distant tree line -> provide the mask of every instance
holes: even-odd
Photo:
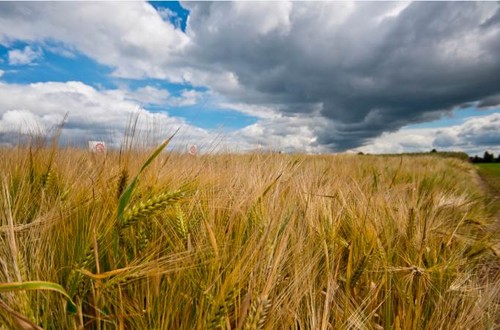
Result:
[[[471,157],[468,159],[473,163],[500,163],[500,154],[495,158],[494,154],[487,151],[486,150],[482,158],[476,155],[477,156]]]
[[[419,152],[387,154],[377,154],[380,156],[403,156],[401,155],[410,156],[422,156],[431,154],[437,156],[447,158],[457,158],[466,161],[468,160],[473,163],[500,163],[500,153],[497,157],[492,153],[485,151],[483,157],[478,156],[470,157],[467,153],[463,152],[449,151],[438,151],[437,149],[433,149],[429,152]],[[365,154],[361,151],[356,154],[361,155],[370,155],[369,153]]]

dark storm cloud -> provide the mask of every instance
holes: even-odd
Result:
[[[499,24],[500,22],[500,7],[493,16],[480,26],[486,29],[492,28],[491,27]]]
[[[307,114],[320,107],[320,114],[328,124],[313,128],[317,137],[317,142],[335,150],[343,150],[361,145],[384,132],[394,131],[408,124],[428,121],[466,103],[478,102],[479,106],[495,106],[500,104],[500,11],[498,3],[459,2],[415,2],[401,9],[401,3],[355,3],[251,3],[185,3],[191,11],[188,32],[193,41],[189,53],[201,69],[232,72],[237,78],[241,88],[222,93],[230,100],[252,104],[275,105],[284,115]]]
[[[484,98],[478,105],[479,108],[485,108],[498,106],[500,103],[500,94],[496,94],[498,95],[494,95]]]

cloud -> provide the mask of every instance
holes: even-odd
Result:
[[[188,89],[181,90],[178,96],[171,95],[168,90],[158,88],[151,86],[145,86],[132,91],[115,90],[115,93],[124,93],[124,98],[134,101],[144,105],[163,105],[179,107],[192,106],[198,104],[202,98],[207,97],[207,93],[194,90],[195,89],[187,90]]]
[[[117,90],[97,90],[80,82],[71,82],[61,83],[57,82],[37,83],[26,85],[9,84],[0,82],[0,142],[13,142],[19,133],[23,134],[47,132],[51,129],[61,124],[67,113],[68,117],[63,127],[63,138],[74,144],[81,144],[89,140],[104,140],[113,146],[119,145],[125,133],[128,121],[134,116],[139,114],[139,130],[138,134],[153,143],[170,135],[178,129],[181,129],[173,144],[194,143],[215,139],[215,135],[202,129],[189,125],[181,119],[170,117],[165,113],[152,113],[140,107],[138,103],[128,99],[125,92]],[[150,136],[151,132],[156,132],[156,137]]]
[[[479,102],[477,106],[482,109],[489,109],[497,107],[500,103],[500,93],[498,94],[492,95],[483,99],[481,102]]]
[[[255,117],[267,119],[277,118],[281,117],[280,113],[276,107],[270,106],[260,105],[256,105],[241,103],[230,103],[220,102],[219,105],[220,107],[235,110],[248,115]]]
[[[191,12],[187,32],[191,39],[189,52],[201,66],[206,65],[205,69],[233,74],[237,83],[237,88],[223,90],[206,82],[214,90],[224,95],[228,102],[277,108],[283,116],[313,113],[318,108],[327,125],[309,127],[317,138],[316,142],[332,150],[343,150],[359,146],[386,132],[393,132],[406,125],[435,119],[467,102],[489,100],[500,92],[500,22],[492,19],[500,6],[495,3],[372,3],[368,2],[340,3],[281,3],[278,8],[270,10],[267,3],[185,3]]]
[[[147,86],[136,89],[135,91],[125,92],[125,98],[134,101],[138,102],[142,104],[155,105],[162,105],[167,103],[170,97],[170,93],[165,89],[161,89],[151,86]]]
[[[1,2],[0,7],[0,44],[8,45],[17,40],[22,40],[26,42],[36,42],[41,44],[56,41],[61,45],[67,45],[70,54],[73,49],[85,54],[100,63],[115,68],[114,74],[123,77],[145,77],[166,78],[172,62],[176,59],[178,53],[187,43],[188,39],[180,29],[176,29],[170,22],[165,22],[158,13],[151,5],[141,2],[129,2],[118,6],[112,3],[101,2],[71,3],[29,3]]]
[[[30,64],[39,58],[43,55],[43,51],[38,48],[34,49],[30,46],[25,46],[23,50],[16,49],[8,51],[8,60],[10,65],[23,65]]]
[[[204,97],[205,93],[196,91],[197,90],[182,90],[179,96],[178,97],[174,97],[170,99],[169,104],[173,106],[189,106],[196,105],[199,101],[201,99]]]
[[[2,77],[5,72],[6,71],[4,71],[0,69],[0,79]]]
[[[44,121],[46,122],[43,118],[29,111],[23,110],[9,110],[2,114],[2,117],[0,123],[0,133],[14,132],[12,128],[17,128],[17,131],[24,134],[28,134],[31,131],[36,132],[34,131],[42,129],[45,123],[41,123]]]
[[[322,153],[330,151],[317,142],[317,137],[313,128],[321,128],[328,125],[322,117],[317,114],[308,115],[278,116],[260,118],[257,122],[229,135],[233,145],[238,145],[238,149],[243,151],[261,149],[288,152],[311,153]]]
[[[494,113],[494,114],[482,117],[475,118],[467,121],[461,126],[449,128],[450,133],[455,135],[456,137],[465,147],[476,147],[480,146],[485,148],[489,148],[493,147],[499,149],[500,145],[500,113]]]
[[[157,8],[158,13],[162,18],[163,20],[172,22],[175,26],[175,27],[180,29],[182,24],[181,25],[182,20],[177,13],[167,8],[166,8],[161,7]]]
[[[369,153],[419,152],[425,152],[434,149],[446,151],[463,151],[471,155],[481,155],[487,150],[496,153],[500,153],[500,117],[500,113],[494,113],[488,115],[469,118],[461,124],[442,128],[424,128],[402,129],[393,133],[385,133],[364,146],[356,148],[352,151],[361,151]]]
[[[326,150],[341,151],[365,145],[378,137],[390,136],[406,125],[434,120],[456,108],[472,103],[482,107],[496,107],[500,101],[500,4],[492,2],[268,2],[187,2],[182,5],[191,10],[185,34],[170,21],[168,11],[156,11],[149,3],[127,2],[119,6],[109,3],[0,3],[0,43],[9,44],[17,39],[40,44],[54,39],[69,49],[81,52],[101,63],[113,67],[115,76],[139,79],[148,77],[208,87],[212,96],[236,110],[257,115],[261,120],[241,133],[245,138],[259,140],[256,136],[268,136],[298,150]],[[192,104],[196,98],[187,91],[177,101],[177,105]],[[158,102],[166,100],[168,96],[154,95],[150,89],[149,101]],[[452,138],[443,136],[436,143],[454,143]],[[293,138],[286,125],[294,128],[297,136]],[[408,141],[407,148],[418,148]],[[129,101],[139,102],[137,95]],[[171,95],[168,99],[175,104]]]

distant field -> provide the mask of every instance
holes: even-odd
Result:
[[[496,194],[500,194],[500,163],[483,163],[481,164],[477,164],[475,165],[479,167],[479,172],[482,177],[483,177],[485,181]]]
[[[491,231],[493,218],[484,206],[486,202],[473,165],[459,159],[428,155],[389,157],[365,155],[316,156],[269,154],[191,156],[163,153],[147,162],[150,153],[130,151],[97,156],[81,150],[38,148],[3,149],[0,153],[0,240],[0,329],[28,328],[38,326],[48,329],[480,329],[494,329],[500,327],[500,260],[491,247],[498,243],[500,237]],[[481,171],[498,174],[498,168],[480,165]],[[47,281],[23,286],[12,282]],[[56,291],[50,283],[62,285]]]

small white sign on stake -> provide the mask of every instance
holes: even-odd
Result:
[[[193,144],[189,144],[191,145],[187,145],[187,150],[188,154],[193,155],[191,156],[195,156],[198,152],[197,146]]]
[[[89,150],[94,153],[100,153],[102,154],[106,152],[106,147],[105,142],[101,141],[90,141],[88,142],[89,148]]]

